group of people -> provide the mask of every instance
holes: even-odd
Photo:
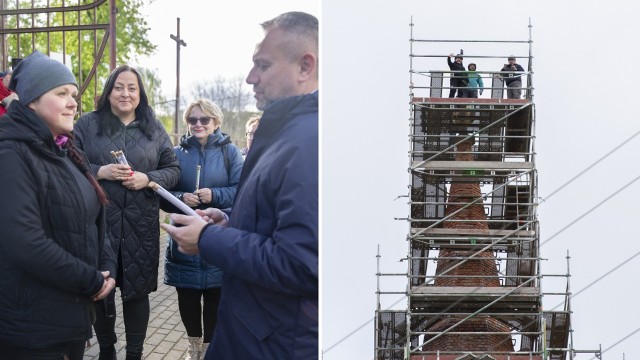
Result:
[[[240,151],[221,130],[224,114],[214,102],[202,98],[188,105],[183,117],[188,130],[176,147],[150,106],[140,73],[133,66],[121,65],[107,79],[95,110],[74,121],[77,110],[78,85],[74,75],[62,64],[35,50],[14,69],[8,88],[17,94],[0,123],[0,195],[3,199],[0,222],[4,231],[0,247],[0,359],[82,360],[87,340],[95,333],[100,347],[100,359],[116,360],[115,295],[119,288],[125,331],[127,360],[141,359],[150,313],[149,294],[157,289],[160,226],[170,234],[165,256],[165,283],[176,287],[180,315],[188,335],[188,359],[314,359],[318,351],[318,19],[303,12],[287,12],[263,23],[264,37],[254,50],[253,66],[246,80],[253,88],[261,116],[246,123],[247,151]],[[148,187],[153,181],[195,210],[198,216],[186,216]],[[159,209],[171,212],[171,224],[160,223]]]
[[[464,67],[462,54],[455,55],[452,53],[447,57],[447,61],[449,68],[452,72],[450,79],[450,87],[449,98],[457,97],[462,98],[476,98],[483,93],[484,85],[481,75],[476,72],[477,67],[475,63],[470,63],[467,68]],[[503,74],[497,75],[502,77],[507,88],[507,99],[520,99],[522,92],[522,87],[521,74],[525,71],[521,65],[516,63],[516,57],[512,55],[508,57],[508,63],[503,66],[500,71]]]

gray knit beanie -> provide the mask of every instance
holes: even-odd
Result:
[[[17,93],[20,102],[26,106],[47,92],[59,86],[68,84],[72,84],[78,87],[75,77],[71,71],[63,64],[58,61],[52,59],[37,50],[21,61],[13,71],[12,77],[8,87]]]

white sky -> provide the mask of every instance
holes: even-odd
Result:
[[[176,43],[169,35],[177,35],[177,18],[180,18],[180,36],[187,45],[180,50],[180,69],[181,97],[190,99],[194,84],[206,80],[213,80],[219,76],[226,78],[246,77],[252,66],[252,55],[256,44],[261,40],[263,33],[259,24],[284,12],[291,11],[304,11],[319,17],[319,1],[313,0],[228,1],[194,0],[155,0],[151,5],[141,8],[141,12],[146,15],[150,29],[149,34],[150,41],[158,46],[155,54],[146,59],[140,59],[139,65],[151,69],[157,69],[161,79],[163,92],[168,100],[175,99],[176,81]]]
[[[323,0],[322,13],[322,336],[323,350],[340,343],[325,353],[322,360],[373,359],[374,349],[373,318],[376,305],[376,251],[380,244],[382,273],[406,272],[406,263],[397,262],[407,254],[407,223],[393,219],[410,215],[406,198],[393,199],[408,192],[408,145],[409,23],[413,15],[415,38],[435,39],[527,40],[529,17],[532,23],[537,139],[535,145],[540,197],[545,197],[640,130],[637,112],[635,63],[640,59],[637,37],[640,27],[633,3],[621,0],[599,1],[417,1],[351,1]],[[567,272],[566,253],[571,252],[571,292],[580,293],[572,301],[575,349],[612,348],[603,354],[606,359],[640,359],[640,309],[637,305],[640,256],[620,265],[640,251],[637,232],[640,182],[633,182],[640,174],[635,155],[640,149],[639,135],[545,202],[538,209],[542,242],[568,227],[541,248],[543,274],[563,274]],[[382,281],[382,290],[405,291],[406,279]],[[502,59],[477,61],[480,70],[499,70]],[[542,280],[542,292],[564,290],[547,277]],[[629,183],[633,183],[572,225],[574,221]],[[595,284],[588,286],[619,265],[619,269]],[[545,301],[546,310],[558,302]],[[458,44],[445,53],[459,51]],[[441,59],[441,69],[447,69],[445,59]],[[405,309],[405,300],[395,309]],[[576,359],[591,359],[583,354]]]
[[[405,272],[406,265],[397,261],[406,255],[407,224],[393,217],[408,217],[407,198],[393,199],[408,192],[408,145],[409,23],[413,15],[415,38],[444,39],[527,40],[528,22],[532,21],[536,118],[536,162],[539,173],[539,195],[543,198],[640,130],[640,125],[634,112],[636,85],[635,63],[640,57],[637,41],[640,27],[631,2],[619,0],[601,1],[508,2],[498,1],[323,0],[321,22],[322,110],[322,264],[322,349],[326,349],[347,338],[324,354],[323,360],[373,359],[373,318],[376,305],[376,251],[380,244],[382,272]],[[544,274],[566,273],[566,250],[571,254],[571,289],[576,294],[640,251],[636,231],[640,186],[636,181],[573,225],[571,223],[640,175],[631,155],[640,149],[639,135],[543,204],[538,208],[542,242],[569,226],[541,248]],[[251,66],[251,55],[262,34],[259,23],[285,11],[300,10],[320,16],[318,1],[241,1],[231,2],[158,0],[145,12],[149,15],[150,39],[159,46],[156,54],[139,65],[158,69],[167,99],[175,97],[175,42],[168,37],[176,32],[176,17],[181,17],[181,36],[188,45],[181,49],[181,95],[190,95],[190,88],[197,80],[246,75]],[[604,354],[604,359],[640,358],[638,323],[640,307],[636,306],[636,273],[640,272],[640,256],[628,262],[572,299],[574,339],[576,349],[612,348]],[[381,289],[404,291],[405,281],[384,281]],[[501,61],[482,60],[478,70],[493,70],[501,67]],[[557,290],[548,279],[542,279],[543,292]],[[456,53],[462,45],[446,51]],[[394,308],[404,308],[404,301]],[[576,359],[590,359],[581,354]]]

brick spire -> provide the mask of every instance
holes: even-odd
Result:
[[[482,200],[461,210],[465,205],[481,197],[480,184],[476,182],[455,182],[451,184],[445,212],[445,216],[458,212],[442,225],[444,229],[489,229]],[[484,251],[444,274],[446,277],[436,279],[434,285],[446,287],[450,286],[465,287],[496,287],[500,285],[498,276],[498,272],[492,251]],[[445,335],[426,345],[424,350],[429,351],[513,351],[511,337],[503,335],[470,335]],[[451,331],[458,332],[510,332],[508,325],[494,318],[486,316],[477,316],[466,321]],[[476,251],[440,247],[439,258],[468,258]],[[474,155],[470,153],[473,144],[473,138],[458,145],[456,156],[456,161],[472,161]],[[444,331],[465,317],[452,316],[443,319],[431,326],[427,331]],[[440,275],[463,260],[439,259],[436,270],[436,275]],[[484,278],[469,278],[468,275],[475,276],[482,275]]]

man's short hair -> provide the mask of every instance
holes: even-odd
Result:
[[[293,11],[295,12],[290,12],[284,13],[270,20],[263,22],[261,25],[264,30],[268,30],[274,28],[280,28],[289,34],[302,37],[306,40],[311,42],[312,47],[315,54],[318,55],[318,19],[314,16],[307,13]],[[286,46],[285,50],[289,56],[296,57],[299,55],[299,44],[294,44],[290,42],[290,46]]]

